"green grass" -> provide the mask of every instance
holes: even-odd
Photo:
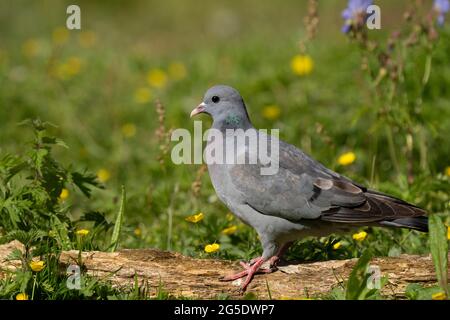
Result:
[[[404,53],[405,63],[404,78],[399,81],[397,94],[389,97],[392,81],[384,79],[375,87],[377,75],[361,70],[362,55],[369,54],[368,66],[378,72],[377,52],[367,53],[340,32],[340,13],[346,2],[320,6],[321,19],[317,38],[307,44],[307,53],[315,61],[312,74],[300,78],[289,68],[292,57],[299,53],[298,40],[304,37],[303,19],[305,7],[293,0],[275,9],[270,2],[232,2],[226,6],[206,1],[200,17],[193,4],[133,2],[125,9],[117,2],[82,2],[83,31],[55,34],[55,29],[65,25],[65,3],[48,5],[19,1],[0,4],[0,12],[10,12],[0,16],[0,29],[5,30],[0,47],[0,160],[1,188],[0,235],[4,236],[15,230],[27,231],[38,229],[43,234],[33,235],[30,244],[39,244],[34,256],[64,249],[103,250],[152,247],[177,251],[187,255],[204,258],[249,259],[262,253],[255,231],[229,216],[226,207],[217,199],[207,173],[203,173],[198,165],[175,166],[170,159],[172,144],[166,139],[170,128],[194,128],[188,114],[201,100],[204,93],[212,84],[225,83],[239,89],[245,100],[255,127],[279,128],[282,139],[301,148],[329,167],[366,185],[405,199],[441,216],[449,223],[449,177],[445,172],[450,163],[450,95],[448,88],[450,81],[450,27],[439,29],[440,40],[434,43],[431,56],[424,38],[419,46]],[[428,235],[406,230],[367,228],[368,237],[362,242],[353,241],[351,234],[301,240],[289,250],[286,257],[309,261],[359,257],[367,247],[376,255],[429,254]],[[84,293],[65,290],[65,278],[56,273],[55,261],[47,260],[47,269],[36,276],[40,284],[34,295],[35,299],[92,298],[139,298],[138,289],[129,295],[95,282]],[[384,0],[383,30],[369,34],[381,47],[389,35],[403,23],[398,18],[405,9],[407,0],[394,5]],[[31,298],[34,275],[24,262],[22,278],[0,282],[0,297],[14,298],[17,293],[26,291]],[[25,120],[37,118],[49,122],[45,135],[62,140],[47,141],[44,148],[37,147],[29,125],[18,125]],[[148,72],[160,68],[167,76],[167,82],[158,88],[148,83]],[[347,167],[339,165],[338,156],[347,151],[356,153],[356,161]],[[262,115],[266,105],[277,105],[281,111],[279,118],[267,119]],[[135,100],[138,88],[149,90],[151,97],[142,104]],[[120,208],[122,185],[126,190],[126,204],[123,217],[116,220]],[[220,243],[220,250],[210,255],[204,251],[205,244]],[[204,220],[194,224],[184,218],[200,212],[204,212]],[[428,82],[423,83],[428,57],[432,58]],[[171,70],[175,62],[184,65],[185,74]],[[102,189],[94,179],[99,170],[103,170]],[[17,205],[7,208],[4,201],[13,195]],[[57,200],[63,187],[69,191],[67,199]],[[238,226],[233,234],[223,234],[222,229]],[[78,229],[90,230],[85,237],[75,235]],[[207,117],[201,117],[204,129],[211,123]],[[226,28],[215,25],[214,21],[231,24]],[[37,174],[41,167],[48,170],[47,175]],[[332,249],[335,242],[342,242],[339,250]],[[120,227],[114,228],[114,221],[121,221]],[[53,154],[47,158],[46,152],[50,147]],[[49,238],[50,230],[58,236]],[[156,108],[156,99],[163,104]],[[5,180],[17,171],[12,180]]]

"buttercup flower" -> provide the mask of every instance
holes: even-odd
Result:
[[[172,62],[168,67],[168,72],[170,77],[176,80],[180,80],[184,78],[185,77],[187,73],[186,68],[183,63],[179,62]]]
[[[276,105],[271,105],[264,107],[264,108],[262,112],[263,117],[269,120],[274,120],[278,119],[281,113],[281,109]]]
[[[342,245],[341,242],[338,242],[334,244],[333,247],[334,250],[338,250]]]
[[[29,58],[33,57],[37,55],[40,49],[40,45],[38,41],[35,39],[29,39],[23,43],[22,48],[22,52],[25,56]]]
[[[56,66],[52,71],[54,75],[58,78],[62,80],[65,80],[70,78],[76,75],[80,72],[82,64],[82,60],[80,58],[76,57],[71,57],[64,63],[62,63]]]
[[[66,66],[68,75],[72,76],[78,74],[80,71],[82,62],[80,58],[76,57],[70,57],[67,61]]]
[[[136,90],[134,94],[134,99],[136,103],[143,104],[147,103],[151,100],[152,96],[150,88],[142,87],[137,89]]]
[[[311,57],[307,55],[297,55],[292,58],[291,63],[291,68],[294,73],[300,76],[302,76],[309,75],[312,71],[314,67],[314,63]]]
[[[237,227],[236,225],[232,225],[232,226],[226,228],[222,230],[222,234],[229,235],[230,235],[236,232],[237,231]]]
[[[98,180],[102,183],[104,183],[109,180],[111,175],[110,172],[106,169],[99,169],[97,172],[97,176]]]
[[[356,160],[356,156],[355,153],[351,152],[349,152],[342,154],[338,159],[338,163],[343,166],[346,166],[351,164]]]
[[[64,188],[61,191],[60,196],[59,194],[59,199],[63,201],[67,199],[69,197],[69,193],[68,189]]]
[[[90,31],[84,31],[80,33],[78,39],[79,44],[83,47],[86,48],[93,47],[91,46],[95,45],[97,38],[94,32]]]
[[[121,131],[124,137],[129,138],[135,136],[136,132],[136,126],[132,123],[127,123],[122,126]]]
[[[443,292],[440,292],[432,294],[432,300],[446,300],[447,298],[445,293]]]
[[[17,294],[15,298],[17,299],[15,300],[28,300],[28,295],[25,293],[21,293]]]
[[[445,15],[449,12],[450,8],[450,1],[448,0],[435,0],[434,2],[433,9],[437,12],[438,16],[438,24],[442,26],[444,24],[445,20]]]
[[[220,245],[216,243],[212,244],[209,244],[205,246],[204,251],[208,253],[212,253],[216,252],[220,249]]]
[[[450,239],[450,226],[448,226],[447,229],[447,237],[449,241]]]
[[[229,211],[226,215],[227,222],[228,221],[232,221],[234,219],[234,215],[230,212]]]
[[[87,235],[88,233],[89,235],[89,230],[85,229],[80,229],[75,232],[75,233],[80,236],[82,236],[82,237]]]
[[[445,170],[445,174],[449,177],[450,177],[450,166],[447,166]]]
[[[200,213],[189,216],[184,219],[189,222],[196,223],[197,223],[204,219],[204,215],[201,211]]]
[[[367,236],[367,233],[365,231],[361,231],[361,232],[354,234],[353,234],[352,238],[357,241],[360,242],[364,241]]]
[[[162,88],[166,85],[167,81],[167,76],[165,72],[161,69],[153,69],[148,73],[147,80],[149,84],[149,85],[158,88]]]
[[[342,33],[348,33],[352,28],[352,26],[359,25],[365,23],[367,17],[367,13],[366,11],[369,6],[372,5],[372,0],[349,0],[347,8],[343,10],[342,14],[342,18],[346,21],[342,29]]]
[[[142,234],[142,232],[140,228],[138,226],[136,229],[135,227],[134,234],[135,236],[140,237]]]
[[[31,261],[30,264],[30,268],[35,272],[39,272],[43,270],[45,266],[45,265],[44,261]]]
[[[58,27],[53,31],[52,36],[53,42],[58,45],[64,44],[68,39],[69,37],[69,32],[67,28],[65,27]]]

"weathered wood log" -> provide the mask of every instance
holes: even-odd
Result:
[[[161,284],[164,291],[174,297],[186,297],[204,299],[213,299],[225,293],[228,297],[240,299],[242,295],[237,290],[241,281],[227,282],[220,282],[218,277],[241,270],[238,262],[212,259],[196,259],[173,252],[162,251],[154,249],[124,249],[117,252],[82,252],[82,262],[89,275],[111,281],[113,285],[125,289],[134,286],[136,275],[141,285],[147,284],[151,296],[156,295]],[[268,298],[268,286],[273,299],[292,299],[323,294],[327,293],[334,287],[347,279],[357,259],[338,260],[310,263],[291,263],[280,266],[279,271],[269,274],[257,275],[250,285],[247,291],[256,294],[259,299]],[[385,296],[391,298],[404,298],[405,287],[411,283],[430,285],[437,283],[431,256],[402,255],[398,257],[386,257],[374,258],[370,265],[379,266],[382,276],[387,275],[389,281],[382,291]],[[0,246],[0,276],[8,269],[14,269],[19,265],[19,261],[7,261],[7,257],[13,249],[23,247],[17,241]],[[66,267],[71,264],[77,264],[79,251],[72,250],[63,252],[60,257],[61,267]]]

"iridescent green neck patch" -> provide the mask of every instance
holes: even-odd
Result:
[[[239,116],[235,115],[231,114],[233,115],[228,115],[225,120],[226,125],[237,126],[241,123],[241,118]]]

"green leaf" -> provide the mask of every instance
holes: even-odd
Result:
[[[434,214],[429,216],[429,231],[430,249],[433,260],[435,267],[437,279],[439,284],[448,297],[449,295],[448,284],[448,252],[447,229],[438,215]]]
[[[371,254],[367,249],[362,255],[357,262],[350,275],[347,284],[346,294],[345,296],[346,300],[358,300],[362,298],[364,292],[367,288],[367,278],[368,280],[367,269],[368,265],[371,259]]]
[[[95,211],[90,211],[83,214],[79,221],[93,221],[94,223],[94,227],[102,227],[106,229],[109,229],[113,224],[108,222],[105,217],[105,214],[101,212]]]
[[[121,200],[119,212],[118,212],[115,223],[111,240],[110,251],[113,252],[117,249],[118,244],[119,240],[120,232],[123,220],[124,212],[125,211],[126,193],[125,188],[122,184]]]
[[[439,286],[426,287],[422,287],[420,284],[414,283],[407,285],[405,292],[405,296],[409,299],[414,300],[430,300],[432,299],[432,295],[443,291],[442,290]]]
[[[55,233],[55,238],[58,244],[62,250],[68,250],[72,249],[72,244],[70,239],[68,235],[68,225],[66,222],[62,222],[57,216],[52,216],[52,225],[54,229]]]
[[[99,183],[97,181],[97,177],[93,174],[76,172],[72,172],[69,176],[69,181],[73,182],[81,191],[85,196],[89,198],[91,194],[91,187],[100,187]]]
[[[10,252],[6,258],[7,261],[20,260],[22,259],[23,255],[22,251],[17,248]]]

